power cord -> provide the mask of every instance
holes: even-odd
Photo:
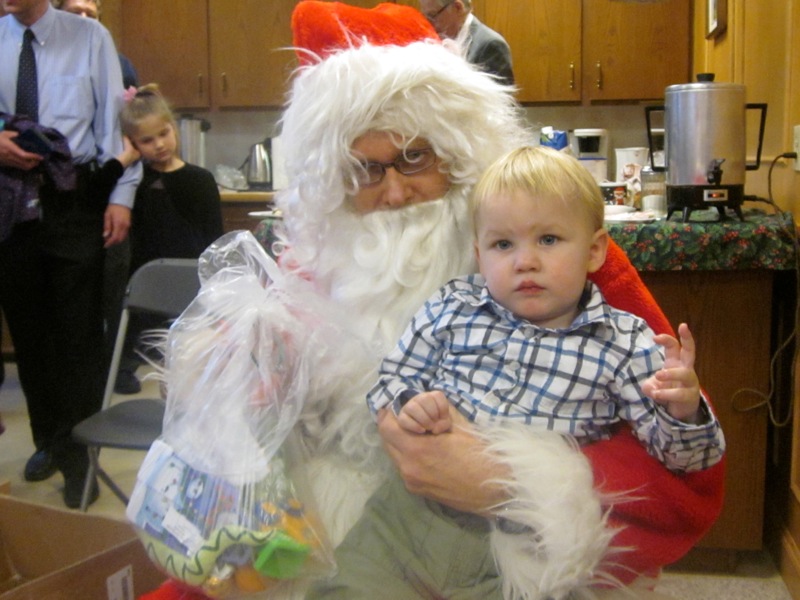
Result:
[[[776,366],[779,357],[791,344],[797,338],[800,321],[800,246],[796,229],[792,230],[789,225],[795,222],[792,218],[788,224],[784,224],[785,231],[793,242],[795,257],[795,299],[794,326],[791,332],[776,350],[771,359],[770,366],[769,393],[765,394],[759,390],[748,388],[743,388],[736,391],[731,398],[732,408],[738,412],[748,412],[766,405],[771,424],[777,428],[783,428],[791,422],[794,408],[794,396],[796,373],[796,367],[798,356],[798,344],[795,344],[790,370],[790,378],[789,389],[790,395],[786,416],[782,419],[777,419],[773,405],[773,397],[775,392]],[[797,152],[786,152],[775,157],[770,165],[768,173],[768,198],[764,199],[756,196],[746,196],[745,199],[770,204],[778,215],[783,212],[774,201],[772,193],[772,172],[778,161],[782,159],[797,159]],[[743,393],[750,393],[762,399],[759,403],[745,407],[736,407],[736,398]]]

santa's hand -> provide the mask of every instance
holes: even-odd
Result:
[[[656,402],[664,406],[671,416],[679,420],[692,423],[697,421],[700,401],[700,385],[694,366],[696,353],[694,339],[687,325],[683,322],[678,329],[680,341],[667,334],[659,334],[654,337],[655,342],[665,347],[665,360],[663,368],[645,381],[642,386],[644,392]]]
[[[451,431],[440,435],[419,435],[403,429],[392,411],[384,409],[378,413],[378,427],[386,450],[396,466],[409,492],[434,500],[459,510],[489,516],[488,507],[495,506],[508,499],[502,486],[486,483],[496,479],[511,479],[506,467],[493,461],[485,451],[485,442],[475,435],[472,425],[454,408],[447,404],[453,424]]]
[[[403,428],[409,431],[420,434],[427,433],[437,434],[444,433],[450,430],[452,426],[452,421],[449,410],[449,403],[443,392],[437,391],[422,392],[413,397],[404,404],[398,416],[398,421]]]

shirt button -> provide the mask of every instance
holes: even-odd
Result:
[[[516,371],[520,368],[520,364],[519,362],[515,360],[511,360],[506,363],[508,368]]]

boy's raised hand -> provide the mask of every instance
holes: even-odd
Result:
[[[694,369],[694,364],[696,353],[694,340],[687,324],[681,323],[678,329],[679,340],[667,334],[656,335],[653,340],[665,348],[665,360],[663,368],[643,383],[642,387],[647,396],[665,407],[668,413],[676,419],[690,423],[697,422],[700,399],[700,391],[699,380]]]

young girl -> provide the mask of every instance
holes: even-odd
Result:
[[[223,233],[219,191],[212,174],[199,166],[186,163],[180,158],[177,125],[171,109],[155,83],[138,88],[122,110],[120,117],[123,134],[129,138],[144,162],[144,176],[138,188],[132,214],[131,234],[132,252],[130,274],[148,261],[158,258],[197,258],[207,246]]]
[[[179,155],[178,129],[171,108],[155,84],[149,84],[135,90],[131,87],[126,95],[127,101],[120,115],[122,132],[139,154],[144,163],[143,177],[137,191],[132,212],[130,235],[131,247],[130,274],[149,261],[159,258],[197,258],[215,240],[223,234],[220,195],[213,175],[206,169],[184,162]],[[126,351],[117,379],[126,382],[125,387],[135,393],[139,388],[135,373],[137,361],[132,352],[138,333],[147,328],[163,326],[160,322],[148,322],[140,316],[135,323],[132,318],[126,344]]]

